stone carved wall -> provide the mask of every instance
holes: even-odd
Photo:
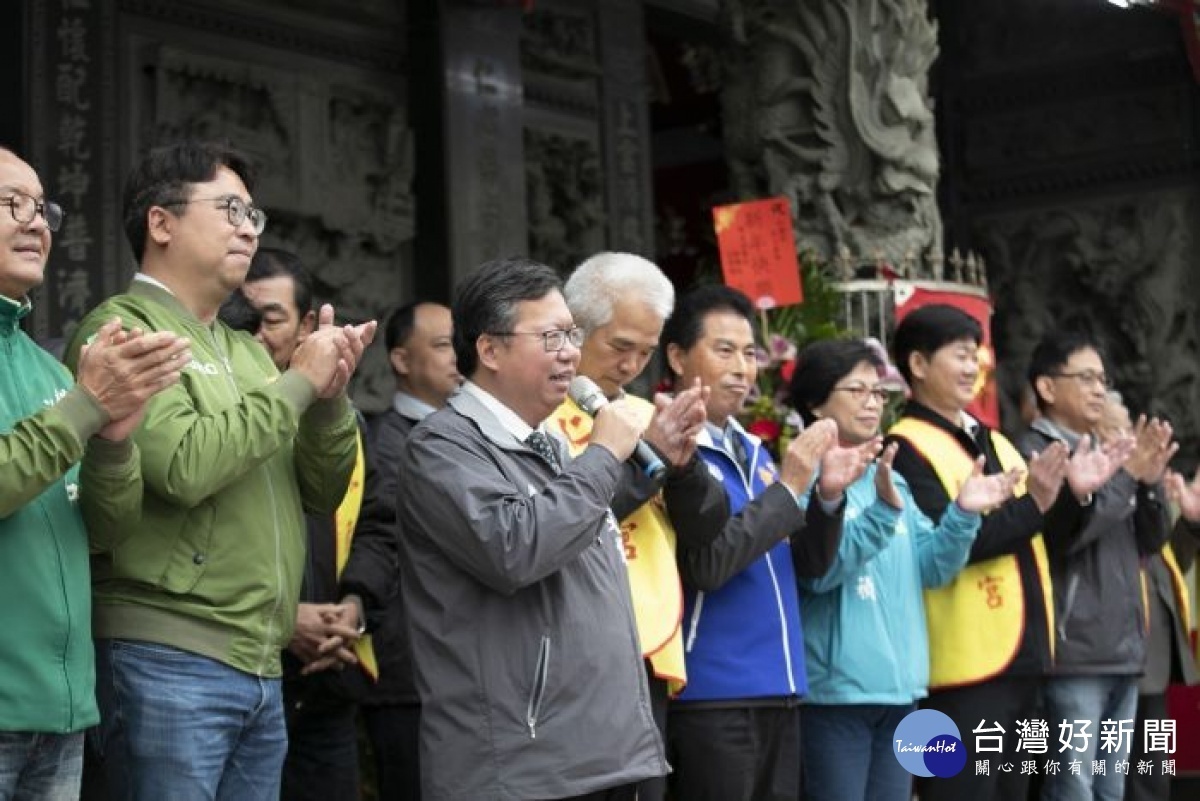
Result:
[[[798,240],[828,257],[848,248],[851,253],[883,256],[894,263],[942,248],[942,226],[935,195],[940,170],[932,107],[928,94],[927,73],[938,52],[936,25],[929,19],[926,0],[726,0],[722,17],[734,43],[727,53],[727,78],[723,95],[725,134],[735,192],[743,198],[785,194],[792,202]]]
[[[565,273],[604,244],[605,208],[599,140],[599,98],[601,69],[597,55],[597,34],[594,13],[586,4],[558,3],[539,4],[522,18],[521,61],[526,104],[524,139],[529,255]]]
[[[290,71],[184,47],[156,45],[144,49],[142,65],[152,103],[144,108],[140,124],[142,144],[186,137],[227,139],[251,156],[260,170],[254,200],[268,211],[269,223],[262,243],[296,250],[314,275],[318,300],[332,302],[344,320],[382,319],[404,297],[403,274],[415,228],[415,200],[411,191],[413,172],[412,137],[400,96],[340,77]],[[373,348],[355,380],[355,397],[364,408],[382,408],[394,389],[382,348]]]
[[[1170,417],[1179,430],[1184,452],[1194,458],[1200,443],[1193,417],[1200,399],[1200,381],[1194,357],[1200,345],[1200,318],[1190,276],[1197,251],[1194,231],[1200,221],[1200,196],[1192,189],[1110,197],[1087,202],[977,219],[976,237],[993,268],[992,289],[996,304],[995,342],[1004,359],[999,374],[1004,393],[1015,398],[1025,380],[1024,369],[1040,336],[1056,327],[1086,331],[1103,344],[1110,372],[1133,410]]]
[[[526,126],[524,134],[529,252],[537,259],[566,272],[602,247],[604,214],[602,178],[598,148],[594,140]]]
[[[1200,393],[1196,369],[1200,324],[1193,286],[1199,248],[1192,232],[1200,221],[1200,194],[1195,191],[1192,119],[1198,96],[1171,16],[1144,10],[1128,12],[1085,0],[982,0],[969,6],[945,0],[936,3],[946,46],[940,96],[948,205],[944,210],[951,240],[984,254],[996,307],[994,327],[1007,424],[1016,425],[1015,405],[1032,348],[1043,332],[1057,326],[1087,330],[1104,344],[1113,376],[1135,410],[1168,415],[1180,434],[1185,462],[1200,457],[1200,429],[1193,416]]]

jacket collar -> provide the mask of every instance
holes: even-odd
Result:
[[[1082,436],[1055,423],[1051,420],[1043,416],[1038,418],[1031,424],[1030,428],[1053,440],[1064,442],[1072,452],[1078,444]]]
[[[498,447],[512,451],[527,451],[528,447],[524,441],[524,437],[519,437],[517,433],[504,424],[494,411],[485,404],[476,393],[485,391],[470,382],[465,382],[448,401],[448,405],[456,411],[474,422],[486,438]],[[555,434],[543,426],[539,429],[556,440]]]
[[[158,281],[147,277],[133,279],[128,291],[130,295],[151,300],[180,316],[201,326],[205,326],[173,293]]]
[[[11,335],[17,331],[21,320],[31,312],[31,303],[27,297],[18,302],[0,294],[0,335]]]

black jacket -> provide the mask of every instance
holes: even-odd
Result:
[[[395,509],[389,499],[393,496],[383,494],[384,484],[377,468],[377,458],[364,432],[365,479],[362,505],[353,537],[350,556],[339,580],[336,571],[336,537],[334,516],[306,514],[307,540],[306,559],[300,599],[304,603],[336,603],[349,594],[358,595],[363,603],[368,630],[373,631],[379,624],[383,609],[395,592],[396,548],[394,533]],[[302,701],[310,706],[321,704],[337,705],[362,698],[371,687],[371,679],[361,670],[328,670],[308,676],[301,676],[302,662],[286,650],[282,659],[289,701]],[[360,433],[366,424],[359,418]]]
[[[1143,485],[1122,469],[1095,493],[1091,503],[1081,508],[1075,516],[1047,522],[1044,533],[1054,589],[1056,642],[1054,675],[1141,675],[1146,654],[1145,608],[1142,602],[1140,568],[1143,558],[1158,552],[1168,537],[1169,523],[1159,487]],[[1015,445],[1026,458],[1060,440],[1073,449],[1079,439],[1043,417],[1022,434]]]
[[[387,536],[368,538],[365,542],[355,539],[344,575],[350,574],[366,583],[390,583],[391,591],[380,609],[372,637],[380,671],[379,681],[364,700],[365,705],[418,704],[418,697],[413,678],[412,660],[399,585],[398,545],[399,535],[395,513],[395,504],[398,493],[398,467],[410,433],[418,421],[401,414],[393,407],[370,420],[369,435],[373,453],[379,493],[388,509]],[[367,579],[390,560],[390,576]]]

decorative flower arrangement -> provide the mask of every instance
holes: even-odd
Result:
[[[809,252],[800,255],[805,301],[800,305],[760,312],[759,326],[758,379],[739,418],[748,431],[760,438],[779,457],[803,426],[799,414],[789,406],[789,389],[798,351],[811,342],[823,339],[854,335],[839,324],[842,297],[833,286],[824,266]],[[867,342],[886,365],[880,376],[881,383],[895,392],[884,411],[883,428],[887,428],[895,418],[907,392],[907,385],[897,369],[891,364],[884,346],[876,339],[868,337]]]

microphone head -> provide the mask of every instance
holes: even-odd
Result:
[[[587,376],[577,375],[571,380],[568,390],[568,395],[583,411],[592,416],[607,404],[607,399],[598,385]]]

